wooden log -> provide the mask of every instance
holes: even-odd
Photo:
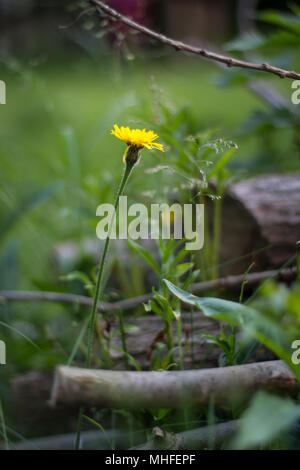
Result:
[[[226,273],[237,274],[245,271],[251,262],[255,262],[254,270],[259,271],[271,267],[279,267],[295,254],[295,246],[300,237],[300,173],[283,175],[264,175],[239,182],[233,185],[224,198],[222,206],[222,229],[220,253],[221,262],[241,257],[270,245],[269,249],[260,251],[249,258],[241,260],[225,268],[220,272]],[[206,204],[208,217],[212,220],[212,203]]]
[[[61,405],[53,409],[49,408],[49,394],[53,381],[53,374],[40,371],[31,371],[16,377],[11,381],[13,409],[13,417],[15,426],[22,434],[32,436],[54,433],[71,432],[75,429],[78,412],[77,408],[67,409]],[[205,317],[201,314],[195,312],[193,330],[190,321],[190,314],[186,313],[182,317],[183,325],[182,345],[186,352],[184,364],[186,368],[197,367],[217,367],[220,350],[212,345],[207,343],[200,333],[205,332],[216,335],[219,333],[219,325],[217,321]],[[125,325],[134,325],[137,329],[126,332],[127,352],[131,354],[143,369],[148,369],[150,364],[151,348],[158,333],[163,330],[164,326],[161,317],[148,315],[141,318],[125,317]],[[112,360],[112,369],[125,369],[124,354],[114,348],[122,348],[121,335],[116,335],[112,338],[110,351]],[[119,327],[117,320],[112,320],[109,326],[112,330]],[[176,336],[176,327],[174,323],[173,330],[175,345],[177,345]]]
[[[37,370],[22,374],[13,378],[11,382],[12,404],[12,413],[13,427],[17,429],[20,434],[27,437],[33,437],[43,435],[72,432],[76,427],[76,421],[78,413],[77,408],[67,408],[58,406],[56,409],[51,409],[49,405],[49,390],[51,390],[53,379],[53,374]]]
[[[153,371],[149,372],[98,370],[84,369],[73,367],[61,366],[57,368],[50,401],[53,406],[57,404],[94,406],[102,408],[140,409],[149,408],[177,408],[188,405],[193,406],[208,405],[213,397],[216,405],[243,404],[258,390],[263,389],[294,395],[300,391],[300,387],[294,375],[283,362],[279,360],[220,368],[182,371]]]
[[[206,317],[199,312],[194,312],[192,321],[192,313],[182,313],[182,348],[184,352],[184,367],[188,369],[196,367],[213,367],[217,366],[219,356],[221,351],[213,345],[207,342],[206,338],[200,333],[208,333],[212,335],[219,336],[220,323],[213,319]],[[148,369],[150,365],[152,351],[154,350],[156,342],[166,342],[166,338],[164,332],[164,323],[161,317],[154,315],[148,315],[137,318],[131,317],[124,317],[125,325],[133,325],[135,328],[126,332],[126,343],[127,351],[138,363],[142,369]],[[124,354],[118,348],[122,349],[121,334],[113,336],[111,343],[110,352],[113,362],[113,369],[122,369],[125,367]],[[174,344],[175,348],[178,345],[176,324],[175,320],[172,325]],[[113,330],[118,327],[118,321],[116,320],[110,323],[109,328]],[[175,360],[178,361],[178,350],[175,350]],[[167,353],[162,351],[162,355]]]
[[[220,322],[214,319],[204,316],[199,310],[193,313],[187,312],[182,312],[182,337],[181,344],[184,355],[184,369],[217,367],[220,358],[221,350],[212,343],[208,343],[206,338],[201,333],[206,333],[218,337],[220,332]],[[164,323],[161,317],[154,315],[148,315],[136,318],[129,316],[125,317],[125,325],[131,325],[136,328],[131,331],[126,331],[126,342],[127,352],[134,357],[142,369],[146,370],[149,369],[151,361],[151,354],[154,349],[156,342],[166,342],[166,338],[164,334]],[[114,335],[111,342],[110,353],[113,362],[112,369],[125,369],[124,354],[118,349],[122,348],[122,344],[120,335]],[[255,354],[252,360],[259,362],[274,359],[274,354],[262,346]],[[178,347],[177,330],[176,321],[173,321],[172,327],[174,346]],[[108,328],[112,330],[118,327],[118,321],[111,322]],[[175,361],[179,364],[179,352],[177,347],[174,352]],[[165,354],[167,350],[162,350],[161,357]]]

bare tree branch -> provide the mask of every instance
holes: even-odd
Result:
[[[231,437],[237,430],[240,420],[234,420],[229,422],[219,423],[215,425],[202,427],[175,434],[164,431],[156,427],[152,431],[153,439],[130,449],[131,450],[150,450],[161,449],[184,450],[196,450],[205,448],[209,445],[213,445],[214,449],[219,448],[224,441]],[[121,449],[128,448],[130,444],[129,434],[119,430],[113,430],[107,429],[105,435],[98,430],[84,431],[81,435],[81,448],[89,450],[104,450],[109,448],[109,444],[108,440],[114,440],[116,449]],[[70,450],[74,449],[76,434],[71,433],[67,434],[53,435],[16,442],[10,441],[12,450]],[[143,435],[143,431],[139,432],[135,432],[135,439],[141,440],[139,434]],[[5,445],[0,443],[0,450],[5,450]]]
[[[194,429],[175,434],[166,432],[156,426],[153,430],[153,439],[141,445],[132,448],[131,450],[159,450],[163,449],[166,450],[170,449],[175,450],[196,450],[205,448],[209,445],[213,445],[214,449],[219,448],[224,441],[232,436],[236,431],[241,420],[234,420],[227,422],[218,424]]]
[[[74,446],[76,439],[76,433],[69,433],[67,434],[53,435],[32,439],[28,439],[16,442],[10,440],[11,450],[74,450]],[[94,450],[104,450],[108,448],[109,444],[106,439],[114,439],[121,448],[129,445],[129,437],[117,430],[113,431],[107,430],[105,434],[101,433],[99,430],[83,431],[81,434],[81,449]],[[4,444],[0,444],[0,450],[4,450]]]
[[[281,78],[288,78],[296,80],[300,80],[300,73],[276,67],[267,63],[258,64],[249,62],[220,54],[201,48],[192,46],[165,36],[150,29],[124,16],[100,0],[89,0],[91,4],[95,6],[111,18],[123,23],[131,28],[144,34],[160,42],[173,48],[177,51],[183,51],[198,55],[204,58],[222,63],[229,67],[241,67],[241,68],[267,72],[278,76]]]
[[[47,301],[76,304],[89,307],[92,307],[92,299],[88,297],[74,294],[36,291],[0,291],[0,301]],[[195,293],[217,289],[233,288],[239,286],[244,280],[244,274],[240,275],[230,275],[225,277],[210,281],[196,283],[191,286],[191,291]],[[296,277],[297,267],[282,269],[281,271],[275,270],[271,270],[252,273],[247,275],[247,286],[253,285],[269,278],[275,278],[282,281],[291,281]],[[111,303],[103,302],[98,302],[98,311],[104,313],[114,311],[119,309],[124,310],[129,310],[135,308],[143,303],[147,302],[153,298],[153,294],[149,293],[136,297]]]
[[[74,294],[36,291],[0,291],[0,301],[47,301],[76,304],[89,307],[92,307],[92,299],[88,297]],[[233,288],[238,286],[244,281],[244,274],[240,275],[232,275],[210,281],[196,283],[191,286],[191,291],[195,293],[217,289]],[[284,281],[291,281],[296,277],[297,267],[280,270],[273,270],[251,273],[247,275],[247,286],[253,285],[269,278],[275,278]],[[143,303],[147,302],[153,298],[153,294],[149,293],[136,297],[111,303],[103,302],[98,302],[98,311],[104,313],[114,311],[119,309],[124,310],[129,310],[135,308]]]
[[[159,408],[178,408],[184,404],[193,405],[208,405],[213,396],[216,405],[233,404],[242,404],[252,396],[258,389],[265,389],[293,395],[300,391],[300,386],[296,378],[282,360],[272,361],[208,369],[177,371],[128,371],[94,370],[63,366],[58,367],[55,375],[50,403],[55,404],[94,406],[105,408],[138,409]]]

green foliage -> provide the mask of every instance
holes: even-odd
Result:
[[[132,240],[128,240],[129,247],[145,261],[150,265],[159,277],[161,275],[161,271],[160,268],[151,254],[143,247]]]
[[[300,418],[300,405],[295,403],[290,399],[271,395],[261,391],[256,394],[247,410],[243,413],[237,434],[229,445],[230,448],[239,449],[244,449],[255,448],[262,449],[269,446],[285,432],[289,430],[293,424],[297,422]]]
[[[275,51],[275,53],[280,49],[288,49],[290,53],[292,48],[297,48],[299,43],[300,29],[300,16],[299,7],[295,4],[290,4],[290,13],[273,10],[268,10],[262,11],[257,14],[257,18],[263,23],[276,27],[275,32],[274,30],[268,34],[263,34],[260,32],[254,31],[241,33],[239,37],[234,40],[226,44],[226,49],[230,51],[236,51],[243,52],[257,50],[270,53],[271,51]]]
[[[225,181],[229,179],[230,175],[226,168],[230,160],[236,153],[238,146],[232,141],[216,137],[217,130],[211,129],[199,130],[191,118],[189,110],[185,108],[181,108],[173,110],[161,102],[157,103],[160,114],[159,124],[157,126],[157,131],[167,146],[167,153],[158,156],[163,165],[162,166],[153,168],[153,172],[169,170],[169,174],[173,176],[177,182],[176,186],[185,191],[192,188],[197,195],[204,194],[213,198],[214,194],[212,188],[208,189],[208,184],[211,179],[216,179],[218,183],[225,185]]]
[[[230,328],[230,330],[227,334],[221,326],[220,330],[219,337],[203,332],[201,332],[201,335],[206,338],[207,342],[214,344],[224,353],[219,357],[219,367],[226,366],[230,366],[236,364],[238,357],[240,352],[237,346],[236,337],[236,328]]]
[[[158,240],[158,259],[137,242],[129,241],[132,256],[138,256],[146,262],[156,277],[153,299],[145,307],[146,311],[159,315],[165,323],[167,340],[157,341],[151,355],[151,368],[158,369],[183,368],[184,353],[181,349],[181,312],[178,299],[227,324],[216,337],[203,333],[207,340],[217,345],[222,352],[219,365],[231,365],[249,359],[250,351],[262,342],[297,371],[290,361],[292,340],[299,337],[300,305],[299,287],[295,284],[291,289],[271,283],[265,285],[258,296],[248,305],[217,298],[191,296],[188,291],[190,285],[199,279],[199,267],[211,270],[214,278],[217,274],[220,214],[222,207],[222,197],[234,177],[240,177],[246,168],[249,174],[265,171],[289,171],[299,167],[297,158],[299,121],[298,111],[283,107],[266,109],[265,101],[252,96],[246,88],[259,74],[235,69],[222,75],[218,82],[224,88],[216,90],[214,82],[210,82],[210,70],[193,64],[187,69],[164,58],[162,63],[153,61],[148,69],[145,63],[132,65],[117,77],[110,64],[104,70],[87,60],[72,62],[66,59],[63,65],[31,66],[11,58],[2,70],[4,79],[9,78],[10,88],[9,104],[2,115],[0,149],[1,154],[0,197],[2,203],[0,281],[2,289],[23,288],[94,293],[95,275],[91,259],[87,261],[81,250],[84,240],[94,232],[96,222],[95,209],[99,203],[110,201],[121,167],[122,144],[112,143],[108,132],[114,122],[122,124],[146,122],[150,128],[155,121],[157,131],[167,148],[166,154],[142,155],[138,178],[134,174],[129,196],[140,199],[147,188],[160,197],[168,198],[173,188],[178,188],[180,201],[199,201],[210,197],[216,209],[212,237],[206,236],[204,259],[198,259],[173,240]],[[58,363],[72,364],[75,359],[80,363],[86,354],[83,342],[88,322],[81,322],[83,313],[78,307],[42,304],[29,306],[1,303],[1,337],[7,342],[11,362],[1,374],[1,394],[7,391],[8,379],[18,372],[34,368],[51,369]],[[259,32],[243,35],[230,43],[227,49],[240,54],[253,50],[267,58],[275,52],[272,63],[288,66],[297,54],[300,30],[298,6],[292,5],[293,15],[266,11],[259,16],[261,20],[275,29],[269,34]],[[299,418],[299,404],[260,394],[243,417],[240,439],[233,444],[240,449],[267,444]],[[124,279],[111,293],[124,298],[142,293],[143,285],[142,269],[133,273],[131,266],[116,267],[116,262],[113,266],[115,276]],[[123,317],[116,329],[107,332],[105,343],[109,350],[113,336],[122,335],[122,348],[115,348],[124,354],[126,367],[141,370],[140,364],[126,351],[126,333],[133,330]],[[56,243],[70,239],[79,249],[78,261],[65,265],[52,263]],[[166,88],[175,107],[167,105],[165,98],[150,100],[148,73],[154,74],[159,84]],[[164,425],[173,419],[169,409],[151,410],[154,421]],[[10,437],[20,439],[5,423],[1,409],[0,432],[5,441]],[[220,125],[238,144],[240,150],[236,159],[237,144],[222,137],[215,125]],[[174,347],[171,327],[176,321],[178,346]],[[290,100],[290,87],[275,83]],[[240,342],[236,340],[236,327],[245,332]],[[89,17],[83,26],[90,31],[94,26]],[[141,283],[124,282],[133,274]],[[104,428],[90,417],[89,422],[104,432]],[[95,360],[97,366],[103,366],[96,353]],[[136,263],[136,258],[129,258],[128,265]]]
[[[217,298],[205,297],[198,297],[176,286],[169,281],[165,280],[167,287],[177,298],[186,303],[194,306],[201,310],[206,316],[212,317],[236,327],[240,327],[244,333],[244,341],[249,342],[253,337],[275,353],[277,357],[282,358],[294,372],[300,382],[300,374],[299,367],[292,360],[292,345],[295,340],[299,339],[300,335],[300,304],[298,301],[300,294],[300,285],[296,281],[291,290],[283,285],[278,285],[270,281],[264,285],[260,290],[260,296],[255,299],[249,306],[234,302]]]

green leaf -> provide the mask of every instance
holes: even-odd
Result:
[[[258,392],[254,398],[250,406],[244,414],[242,418],[238,433],[229,446],[235,449],[245,449],[262,446],[268,444],[282,432],[286,430],[296,421],[300,418],[300,406],[295,404],[291,399],[285,399],[262,392]]]
[[[193,268],[194,264],[193,262],[189,262],[191,263],[186,263],[178,264],[176,267],[176,271],[175,275],[176,277],[180,277],[186,273]]]
[[[150,411],[153,415],[154,416],[154,420],[158,422],[165,418],[168,414],[169,415],[172,410],[170,409],[165,409],[161,408],[159,409],[150,409]]]
[[[111,450],[114,450],[111,439],[110,439],[102,425],[91,418],[85,415],[82,416],[88,421],[93,424],[100,429],[103,433],[108,443]]]
[[[59,279],[65,281],[72,281],[76,280],[80,281],[84,284],[86,288],[90,289],[94,287],[90,279],[87,274],[81,271],[74,271],[64,275],[60,276]]]
[[[300,374],[299,367],[291,362],[291,351],[290,346],[293,338],[287,328],[283,329],[282,325],[277,319],[265,314],[264,312],[235,302],[216,298],[204,297],[200,298],[179,288],[166,279],[164,281],[171,292],[184,302],[197,307],[207,316],[220,320],[237,327],[242,327],[246,336],[256,339],[270,349],[292,369],[300,382]]]
[[[207,316],[212,317],[236,326],[242,326],[244,321],[242,316],[252,314],[255,312],[252,308],[244,306],[239,303],[221,299],[208,297],[203,297],[201,298],[179,288],[165,278],[164,281],[170,291],[181,300],[184,302],[197,307]]]
[[[225,50],[232,51],[239,51],[243,52],[244,51],[253,50],[259,47],[264,44],[265,40],[265,39],[261,34],[251,31],[253,32],[245,32],[242,34],[237,38],[232,41],[228,42],[225,46]]]
[[[267,10],[258,14],[258,18],[262,21],[275,25],[287,30],[291,31],[296,34],[300,36],[300,18],[294,15],[290,14],[286,14],[280,13],[274,10]]]
[[[131,240],[128,240],[129,247],[150,265],[158,275],[159,276],[161,276],[161,270],[158,264],[154,259],[152,256],[145,248]]]
[[[147,304],[143,304],[146,312],[148,313],[150,312],[154,312],[164,320],[166,319],[166,317],[158,304],[152,300],[150,300]]]
[[[157,294],[154,295],[154,299],[158,302],[162,309],[164,314],[165,314],[163,318],[167,320],[168,323],[170,323],[176,316],[173,311],[169,304],[169,301],[163,296],[157,293]]]
[[[124,351],[122,348],[118,347],[116,347],[112,348],[119,352],[123,353],[123,355],[129,359],[129,360],[133,365],[137,371],[141,371],[142,370],[140,366],[133,356],[130,354]]]
[[[35,348],[40,350],[40,347],[34,342],[26,335],[24,334],[18,329],[14,327],[9,324],[2,321],[0,321],[0,325],[1,325],[6,328],[11,330],[19,335],[31,344]]]

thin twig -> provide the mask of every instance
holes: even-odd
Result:
[[[48,301],[75,304],[90,307],[93,302],[91,298],[74,294],[49,292],[31,291],[0,291],[0,301]],[[196,283],[191,286],[191,291],[195,293],[217,289],[235,288],[243,282],[244,274],[239,275],[231,275],[211,281],[200,282]],[[248,274],[246,286],[254,285],[269,278],[274,278],[283,281],[291,281],[296,277],[297,267],[283,269],[282,271],[275,270],[271,270],[252,273]],[[149,293],[129,299],[119,301],[112,303],[98,302],[97,307],[99,312],[105,313],[118,310],[129,310],[149,301],[153,298],[153,294]]]
[[[133,29],[142,33],[160,42],[173,48],[177,51],[183,51],[198,55],[204,58],[222,63],[229,67],[238,67],[271,73],[282,78],[288,78],[296,80],[300,80],[300,73],[276,67],[267,63],[258,64],[242,60],[237,59],[217,53],[201,48],[192,46],[182,42],[178,41],[156,32],[132,20],[113,9],[100,0],[89,0],[91,4],[97,7],[110,17],[128,26]]]
[[[152,433],[153,439],[147,442],[133,448],[130,450],[159,450],[163,449],[166,450],[170,449],[175,450],[199,450],[207,447],[212,441],[214,449],[220,448],[222,444],[236,432],[240,423],[240,420],[235,420],[227,422],[221,423],[214,425],[194,429],[182,432],[176,434],[167,432],[159,428],[154,428]]]

